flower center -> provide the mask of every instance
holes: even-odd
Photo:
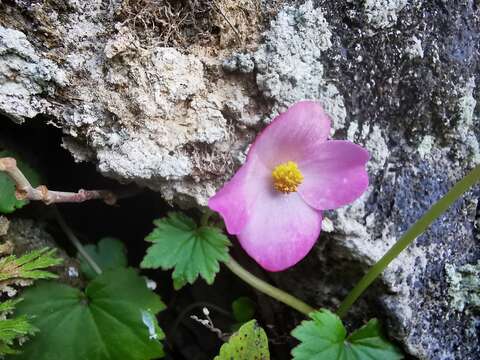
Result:
[[[288,193],[297,191],[297,187],[302,183],[304,178],[298,167],[296,163],[292,161],[287,161],[287,162],[277,165],[272,172],[272,176],[274,181],[274,188],[278,191],[284,193]]]

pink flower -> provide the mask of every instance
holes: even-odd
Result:
[[[280,271],[292,266],[304,258],[313,246],[320,233],[322,220],[322,210],[338,208],[355,200],[365,191],[368,185],[368,176],[364,167],[370,156],[365,149],[349,141],[328,140],[330,129],[330,119],[319,104],[312,101],[302,101],[292,106],[285,112],[276,117],[258,136],[248,152],[247,160],[230,181],[225,184],[209,201],[209,208],[220,213],[230,234],[236,235],[245,251],[263,267],[270,271]]]

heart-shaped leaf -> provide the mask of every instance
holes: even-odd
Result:
[[[72,287],[54,282],[43,282],[23,292],[24,301],[17,306],[17,314],[31,316],[31,323],[40,330],[39,334],[22,347],[22,354],[11,360],[56,360],[60,359],[77,360],[93,359],[98,360],[142,360],[155,359],[163,356],[163,349],[160,341],[164,336],[157,323],[154,315],[166,307],[159,298],[147,288],[144,280],[132,269],[115,269],[103,273],[91,281],[84,292]]]

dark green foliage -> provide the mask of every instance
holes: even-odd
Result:
[[[252,319],[255,313],[255,303],[249,298],[244,296],[237,299],[232,303],[232,310],[234,317],[237,322],[242,323],[246,322]]]
[[[35,334],[38,330],[28,322],[26,315],[13,318],[7,318],[8,314],[12,312],[15,308],[15,306],[23,299],[16,299],[14,300],[8,300],[0,304],[0,355],[15,354],[19,352],[13,348],[15,341],[22,337],[26,337]]]
[[[125,245],[118,239],[110,237],[105,237],[100,240],[98,244],[94,245],[88,245],[84,246],[85,251],[88,253],[95,262],[103,271],[118,268],[127,267],[127,259]],[[80,268],[84,275],[89,279],[96,278],[97,274],[83,258],[81,255],[77,255],[80,261]]]
[[[161,268],[165,270],[174,269],[172,276],[174,284],[177,289],[187,283],[192,284],[200,276],[209,284],[213,283],[216,274],[219,270],[219,262],[229,260],[228,247],[230,243],[228,239],[218,228],[209,226],[198,226],[192,219],[180,213],[170,213],[168,217],[154,221],[157,228],[145,239],[153,243],[140,266],[146,268]]]
[[[26,205],[29,201],[21,200],[17,200],[15,196],[15,184],[5,173],[0,171],[0,213],[10,213]],[[32,186],[38,186],[40,183],[40,177],[38,173],[21,159],[16,153],[2,149],[0,152],[0,158],[5,157],[12,157],[16,159],[18,167],[30,182]]]
[[[292,331],[292,335],[302,342],[292,350],[293,360],[393,360],[404,359],[400,351],[383,337],[379,323],[376,319],[372,319],[365,325],[347,337],[347,332],[340,318],[336,315],[328,310],[323,309],[310,314],[312,320],[304,321],[296,328]]]
[[[163,349],[160,341],[165,336],[158,326],[154,315],[166,307],[160,298],[146,287],[145,280],[132,269],[114,269],[103,273],[91,281],[84,292],[66,285],[53,282],[43,282],[23,292],[24,300],[18,308],[17,315],[32,316],[31,322],[40,330],[36,337],[22,347],[22,354],[14,358],[20,360],[55,360],[59,359],[78,360],[92,359],[99,360],[140,360],[155,359],[163,356]]]

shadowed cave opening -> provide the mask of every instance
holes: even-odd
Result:
[[[165,202],[159,193],[130,184],[123,185],[98,173],[93,163],[75,163],[70,153],[62,147],[62,130],[47,125],[45,118],[34,118],[20,125],[0,115],[0,147],[14,151],[39,172],[43,182],[49,189],[61,191],[77,191],[81,189],[106,189],[122,192],[128,192],[133,195],[119,200],[115,206],[109,206],[98,200],[76,204],[58,204],[58,209],[83,244],[97,243],[102,237],[110,236],[120,239],[126,246],[129,266],[138,267],[149,245],[144,239],[153,229],[153,221],[176,209]],[[222,266],[213,286],[209,286],[202,280],[198,280],[191,286],[187,285],[179,291],[174,291],[170,271],[152,270],[141,270],[142,274],[155,281],[157,285],[156,291],[167,305],[167,309],[159,314],[159,322],[167,336],[164,342],[167,359],[213,359],[222,343],[215,334],[189,318],[192,313],[202,317],[202,306],[210,307],[210,313],[215,325],[225,333],[231,333],[234,322],[231,307],[233,301],[242,296],[250,297],[256,304],[255,318],[262,322],[271,340],[269,347],[274,359],[288,359],[291,347],[296,345],[286,336],[298,321],[292,310],[266,297],[255,292]],[[54,220],[47,206],[39,202],[32,202],[9,216],[33,219],[47,223],[46,228],[58,245],[74,258],[76,252]],[[262,271],[236,246],[230,250],[234,257],[248,266],[257,274],[274,282],[269,274]],[[197,220],[200,215],[199,210],[191,209],[186,212]]]

